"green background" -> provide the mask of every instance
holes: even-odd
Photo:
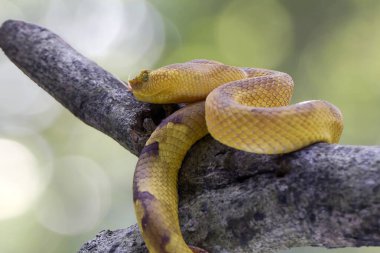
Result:
[[[375,145],[380,143],[379,125],[380,89],[379,75],[380,59],[380,1],[372,0],[265,0],[257,1],[187,0],[177,1],[111,0],[107,1],[95,0],[0,0],[0,22],[10,19],[21,19],[47,27],[61,36],[82,53],[123,80],[138,73],[140,69],[153,68],[167,64],[198,58],[214,59],[231,65],[250,66],[275,69],[289,73],[294,78],[296,85],[293,102],[315,99],[327,100],[338,106],[344,114],[345,127],[341,143],[346,144]],[[32,82],[0,52],[0,252],[76,252],[84,242],[92,238],[102,229],[119,229],[135,223],[132,201],[131,183],[136,158],[108,137],[82,123]],[[333,250],[329,252],[380,252],[378,248]],[[328,252],[323,248],[302,248],[290,252]]]

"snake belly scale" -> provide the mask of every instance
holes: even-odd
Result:
[[[288,74],[272,70],[253,68],[243,68],[225,65],[219,62],[207,60],[195,60],[187,62],[169,65],[152,71],[144,70],[135,78],[127,82],[137,100],[152,103],[190,103],[164,120],[163,120],[148,140],[140,155],[135,172],[133,189],[135,210],[140,230],[150,253],[178,253],[207,252],[205,250],[187,245],[182,236],[178,218],[178,200],[177,185],[178,171],[187,152],[194,143],[209,133],[219,142],[237,149],[262,154],[281,154],[291,152],[317,142],[338,143],[343,127],[342,115],[337,107],[325,101],[315,100],[289,105],[293,90],[293,80]]]

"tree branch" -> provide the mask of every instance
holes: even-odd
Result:
[[[235,150],[218,143],[209,136],[196,144],[189,152],[183,164],[179,181],[180,193],[180,219],[186,241],[214,252],[274,252],[280,249],[303,246],[322,246],[330,248],[341,247],[380,246],[380,147],[332,145],[320,143],[287,155],[256,155]],[[84,122],[110,136],[134,154],[138,154],[154,127],[165,117],[176,109],[176,105],[164,106],[147,104],[136,101],[119,80],[78,53],[60,38],[46,29],[20,21],[6,21],[0,29],[0,46],[6,54],[21,70]],[[103,231],[93,240],[85,244],[79,252],[147,252],[135,224],[127,229],[115,231]]]
[[[139,153],[156,124],[172,112],[177,106],[163,106],[137,102],[122,82],[90,60],[80,54],[58,36],[46,29],[38,26],[20,21],[6,21],[0,29],[0,46],[9,59],[14,63],[29,77],[85,123],[107,134],[136,155]]]

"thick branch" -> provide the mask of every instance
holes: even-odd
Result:
[[[38,26],[20,21],[6,21],[0,29],[0,46],[11,61],[17,65],[23,72],[74,114],[84,122],[110,136],[134,154],[138,154],[155,126],[164,118],[173,111],[176,106],[161,106],[138,102],[133,97],[122,82],[93,62],[89,60],[76,51],[58,36],[46,29]]]
[[[180,218],[186,240],[191,244],[203,247],[211,252],[269,252],[297,246],[347,247],[352,246],[380,246],[380,147],[361,147],[337,145],[317,144],[291,154],[279,156],[256,155],[234,150],[218,143],[210,137],[206,137],[190,150],[183,164],[180,179]],[[0,46],[9,58],[30,77],[83,121],[109,135],[132,152],[137,154],[153,128],[169,112],[175,109],[175,106],[166,107],[149,105],[135,101],[118,80],[95,64],[79,54],[57,36],[47,30],[34,25],[18,21],[7,21],[0,29]],[[146,252],[136,226],[117,231],[103,231],[92,241],[85,244],[79,252]]]

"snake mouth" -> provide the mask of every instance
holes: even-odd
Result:
[[[129,80],[128,79],[127,84],[129,86],[127,86],[130,91],[134,91],[142,88],[143,84],[143,82],[137,78]]]
[[[142,70],[139,75],[132,79],[128,80],[128,86],[129,86],[131,90],[136,89],[141,89],[145,86],[144,84],[148,83],[149,79],[149,75],[150,71],[148,70]]]
[[[160,103],[159,101],[164,98],[163,94],[166,93],[169,88],[169,87],[157,90],[158,89],[149,89],[149,83],[138,76],[138,77],[135,78],[127,81],[126,84],[127,89],[131,92],[132,92],[136,99],[143,102],[156,103]]]
[[[132,86],[130,91],[131,91],[137,100],[144,102],[151,103],[165,104],[169,103],[165,99],[169,94],[170,96],[169,92],[166,92],[170,89],[168,88],[166,88],[155,92],[149,93],[146,92],[146,90],[136,89],[135,90]]]
[[[125,85],[128,91],[132,92],[132,90],[133,90],[129,80],[127,81],[123,81],[123,82]]]

